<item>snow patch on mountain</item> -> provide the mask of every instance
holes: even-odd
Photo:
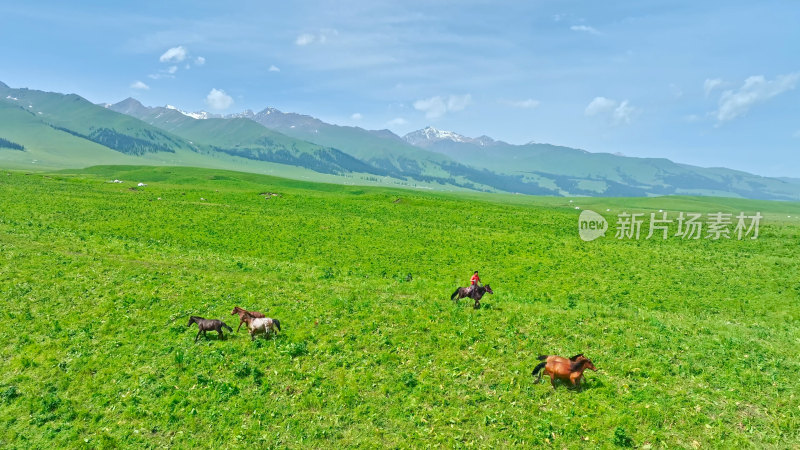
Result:
[[[193,112],[188,112],[181,110],[174,106],[167,104],[169,105],[164,105],[166,109],[174,110],[186,116],[194,119],[203,120],[211,118],[216,116],[205,111]]]
[[[470,138],[451,131],[441,130],[428,126],[429,127],[406,134],[403,138],[406,142],[416,146],[425,147],[441,141],[450,141],[458,143],[468,143],[483,146],[491,145],[499,142],[487,136],[481,136],[477,138]]]

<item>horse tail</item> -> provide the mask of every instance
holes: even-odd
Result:
[[[542,361],[546,360],[549,356],[550,355],[540,355],[536,358],[541,361]]]
[[[281,331],[281,328],[280,321],[276,319],[273,319],[273,322],[278,331]]]
[[[231,332],[233,332],[232,328],[226,324],[227,323],[222,322],[222,327],[226,328]]]
[[[541,362],[535,367],[531,375],[534,376],[546,366],[546,362]]]
[[[455,292],[451,295],[451,300],[455,300],[456,298],[456,297],[459,293],[460,288],[457,288]]]

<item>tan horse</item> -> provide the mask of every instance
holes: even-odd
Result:
[[[247,325],[252,340],[255,340],[255,335],[260,334],[264,334],[266,338],[271,333],[277,334],[281,329],[280,320],[269,318],[255,318],[246,314],[243,319]]]
[[[260,312],[254,311],[249,311],[242,308],[236,306],[231,313],[231,315],[238,314],[240,318],[240,322],[237,328],[237,333],[240,329],[242,324],[245,323],[244,316],[248,315],[254,318],[263,318],[266,316]]]

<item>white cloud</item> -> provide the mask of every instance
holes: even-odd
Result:
[[[613,110],[617,105],[616,101],[603,97],[595,97],[585,109],[585,115],[592,116],[605,113]]]
[[[501,103],[513,107],[517,108],[530,109],[538,107],[541,103],[539,101],[532,99],[527,99],[523,100],[501,100]]]
[[[295,44],[299,46],[304,46],[315,43],[325,44],[330,36],[336,36],[339,34],[337,30],[333,29],[322,29],[318,34],[306,33],[301,34],[295,39]]]
[[[706,97],[715,89],[720,87],[724,84],[722,79],[706,79],[704,82],[704,92]]]
[[[405,119],[399,117],[391,120],[387,122],[387,125],[392,126],[400,126],[404,125],[408,123]]]
[[[446,103],[440,96],[437,96],[427,99],[418,100],[413,103],[414,108],[425,113],[427,118],[435,118],[440,117],[445,114],[447,110]]]
[[[421,99],[414,102],[413,106],[416,110],[424,112],[426,117],[430,119],[438,118],[451,111],[460,111],[466,108],[471,102],[471,94],[465,94],[463,95],[451,95],[446,98],[440,96],[436,96],[426,99]]]
[[[270,72],[280,72],[280,69],[278,67],[274,65],[270,65],[269,69],[267,70]]]
[[[168,62],[175,63],[183,61],[187,57],[187,52],[186,48],[182,46],[178,46],[169,49],[159,57],[159,62]]]
[[[205,57],[199,56],[195,58],[195,65],[200,66],[204,65],[206,61]]]
[[[715,114],[718,122],[728,121],[746,114],[749,109],[756,104],[765,102],[774,97],[790,90],[794,89],[800,77],[800,72],[790,74],[777,76],[774,80],[770,81],[763,76],[752,76],[746,79],[742,87],[737,89],[724,91],[721,96],[719,102],[719,108]]]
[[[299,46],[304,46],[313,43],[316,39],[316,38],[313,34],[305,33],[300,35],[296,38],[295,44]]]
[[[575,25],[570,27],[570,30],[578,32],[584,32],[596,35],[599,35],[600,33],[598,30],[590,26],[582,25]]]
[[[363,115],[359,113],[355,113],[351,115],[351,119],[352,119],[357,121],[362,119],[363,117]]]
[[[629,105],[628,101],[624,99],[614,110],[613,115],[613,119],[615,124],[623,124],[621,123],[629,124],[631,121],[633,116],[636,112],[636,109]]]
[[[167,70],[167,73],[171,74],[175,74],[177,72],[178,68],[177,66],[173,65],[174,66],[170,66]]]
[[[206,104],[211,108],[217,110],[224,110],[232,106],[234,102],[232,98],[223,91],[214,88],[208,93],[206,100]]]
[[[141,90],[149,90],[150,88],[149,86],[141,81],[136,80],[138,81],[136,81],[130,85],[130,88]]]
[[[628,99],[621,102],[603,97],[595,97],[585,109],[584,113],[588,116],[604,116],[610,119],[614,125],[627,124],[631,123],[632,119],[639,110],[630,105]]]

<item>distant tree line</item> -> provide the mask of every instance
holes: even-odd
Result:
[[[0,138],[0,148],[8,148],[10,149],[24,151],[24,146],[2,138]]]
[[[174,149],[169,146],[123,134],[112,129],[106,128],[93,129],[89,135],[84,134],[62,127],[51,124],[47,124],[52,128],[102,145],[122,153],[140,156],[146,153],[155,152],[163,152],[174,153]],[[155,139],[157,136],[145,129],[144,132],[150,139]],[[157,135],[168,139],[168,137],[159,134]]]
[[[281,146],[276,149],[250,148],[243,147],[235,148],[226,148],[211,146],[213,150],[235,156],[256,160],[272,162],[303,167],[321,173],[340,175],[344,173],[352,172],[369,173],[382,176],[387,175],[386,171],[368,164],[334,148],[326,148],[314,153],[294,153]],[[297,148],[293,146],[294,151]]]
[[[88,139],[105,146],[121,152],[138,156],[151,152],[163,152],[174,153],[174,149],[165,145],[123,134],[108,128],[94,129]],[[154,138],[151,132],[149,137]]]

